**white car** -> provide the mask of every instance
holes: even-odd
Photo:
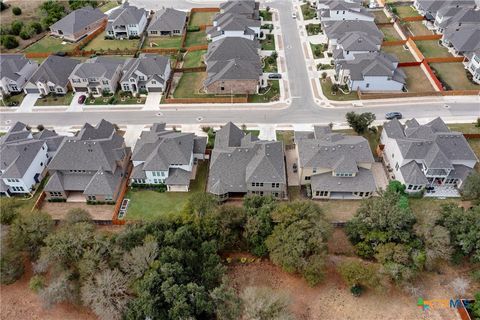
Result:
[[[292,18],[295,19],[297,18],[296,12],[293,12],[292,14]]]

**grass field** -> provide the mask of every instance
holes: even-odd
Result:
[[[396,10],[396,14],[401,18],[412,17],[419,16],[419,14],[416,10],[416,9],[411,6],[394,6],[394,10]]]
[[[454,63],[433,63],[429,65],[437,72],[437,77],[446,83],[454,90],[480,90],[480,85],[472,83],[467,77],[467,72],[461,62]]]
[[[401,69],[407,74],[406,82],[407,81],[406,87],[409,92],[423,92],[434,91],[434,89],[430,83],[427,77],[421,68],[419,67],[405,67]]]
[[[264,39],[260,41],[262,50],[271,50],[271,51],[275,50],[275,39],[274,35],[271,34],[267,34],[265,39]]]
[[[108,1],[103,5],[98,8],[103,12],[105,12],[118,6],[119,6],[118,2],[116,1]]]
[[[426,58],[443,57],[452,57],[452,55],[447,51],[449,50],[440,44],[439,44],[438,40],[428,40],[426,41],[416,41],[415,43],[418,48]]]
[[[200,93],[199,90],[203,89],[203,82],[207,76],[206,72],[193,72],[191,73],[183,73],[183,74],[174,90],[173,95],[174,98],[185,98],[206,97],[210,95]]]
[[[199,31],[197,32],[188,32],[187,35],[185,43],[185,47],[195,46],[200,45],[205,45],[208,43],[207,40],[205,31]]]
[[[62,51],[63,52],[67,52],[73,49],[74,45],[66,41],[65,44],[62,44],[63,40],[58,38],[55,38],[50,36],[46,36],[30,46],[23,51],[28,52],[39,52],[37,53],[51,52],[53,53]]]
[[[35,106],[69,106],[73,98],[73,93],[71,92],[66,93],[68,94],[62,95],[54,95],[50,94],[42,98],[37,99]]]
[[[181,44],[182,37],[178,36],[165,36],[163,37],[148,37],[146,38],[142,47],[145,48],[180,48]]]
[[[189,24],[190,26],[194,26],[207,25],[212,24],[213,20],[214,15],[215,17],[216,12],[195,12],[191,14]]]
[[[316,13],[315,9],[310,6],[308,3],[306,4],[301,5],[301,9],[304,20],[310,20],[316,17]]]
[[[118,49],[123,50],[128,49],[133,50],[131,49],[136,49],[139,43],[139,39],[123,40],[109,40],[105,39],[105,33],[103,33],[94,38],[91,42],[88,43],[84,50],[97,50],[95,51],[104,50],[114,50]]]
[[[406,21],[405,26],[414,36],[427,35],[432,35],[433,33],[432,31],[428,30],[424,24],[423,25],[422,21],[413,21],[411,22],[407,22]]]
[[[373,20],[377,23],[388,23],[390,22],[390,18],[386,16],[386,14],[382,11],[384,10],[377,10],[372,12],[370,12],[374,14],[375,20]]]
[[[414,57],[411,53],[409,49],[405,50],[403,45],[399,45],[401,46],[383,46],[382,49],[384,52],[395,55],[399,60],[399,62],[412,62],[416,61]]]
[[[402,40],[400,35],[398,33],[394,28],[393,26],[381,26],[380,29],[384,35],[384,40],[387,41],[393,41]]]
[[[159,217],[164,217],[181,213],[188,199],[193,192],[204,192],[207,179],[208,169],[208,162],[203,161],[198,164],[196,179],[190,182],[190,192],[167,192],[161,193],[150,190],[140,190],[138,189],[134,191],[129,190],[124,198],[130,199],[130,201],[126,216],[126,219],[131,220],[139,220],[152,221]]]
[[[260,89],[260,94],[250,95],[249,96],[249,101],[247,102],[254,103],[265,103],[278,100],[280,95],[279,80],[269,80],[268,82],[269,86],[265,89]]]
[[[184,68],[195,67],[199,67],[204,65],[202,58],[206,53],[208,51],[204,50],[199,50],[201,51],[192,51],[185,54],[183,66]]]
[[[448,124],[449,129],[453,131],[457,131],[468,134],[480,134],[480,127],[478,127],[477,128],[476,123],[462,123],[460,124]]]
[[[335,94],[333,94],[331,88],[332,88],[332,84],[331,80],[329,78],[325,79],[320,80],[322,88],[323,94],[330,100],[341,101],[358,100],[358,96],[356,90],[355,92],[351,92],[348,94],[344,94],[340,91],[339,91]]]

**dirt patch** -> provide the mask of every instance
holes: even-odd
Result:
[[[338,255],[353,256],[355,252],[353,247],[348,238],[343,228],[334,228],[332,235],[328,242],[328,252],[331,254]]]
[[[93,220],[112,220],[114,208],[114,205],[88,205],[84,202],[50,202],[44,201],[42,205],[41,210],[47,212],[51,215],[53,219],[58,220],[63,220],[67,212],[72,209],[77,208],[83,209],[89,212]]]
[[[97,319],[97,317],[87,308],[64,303],[56,306],[50,309],[44,309],[42,303],[37,295],[29,289],[28,285],[32,274],[31,266],[29,262],[26,265],[26,271],[22,278],[16,282],[10,285],[4,285],[0,286],[1,301],[0,310],[0,319],[25,319],[38,320],[42,319],[57,320],[75,320],[80,319],[84,320]]]

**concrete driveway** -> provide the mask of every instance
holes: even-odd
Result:
[[[145,104],[142,110],[159,110],[159,107],[160,103],[163,93],[159,92],[149,92],[147,96]]]
[[[40,96],[40,94],[35,94],[29,93],[31,94],[26,94],[22,102],[16,111],[17,112],[31,112],[36,101]]]

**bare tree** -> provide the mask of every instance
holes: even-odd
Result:
[[[41,290],[39,295],[45,307],[49,308],[58,303],[75,301],[77,296],[77,292],[74,284],[70,279],[71,273],[62,273],[59,277],[55,278],[47,287]]]
[[[461,277],[457,277],[452,281],[450,285],[453,290],[456,297],[464,297],[470,287],[470,282],[468,279]]]
[[[241,295],[241,298],[244,306],[242,320],[268,320],[272,319],[281,320],[289,320],[293,318],[289,310],[289,299],[287,295],[265,287],[246,287]]]
[[[157,243],[153,240],[146,240],[144,244],[140,246],[134,247],[131,251],[124,254],[120,264],[120,268],[130,277],[137,279],[141,277],[150,266],[157,256],[158,252],[158,247]]]
[[[87,281],[81,288],[81,296],[83,303],[91,308],[100,319],[111,320],[121,319],[124,311],[130,298],[128,292],[127,278],[117,269],[105,269]]]

